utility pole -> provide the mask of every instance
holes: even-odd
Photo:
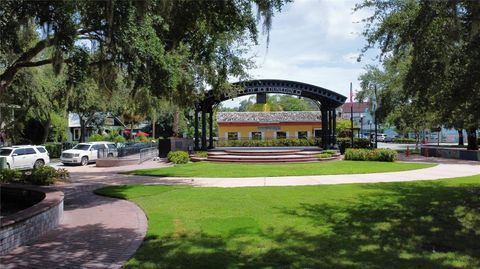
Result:
[[[377,119],[377,87],[375,84],[374,89],[374,113],[375,131],[375,148],[378,148],[377,133],[378,132],[377,127],[378,124]]]
[[[350,111],[351,113],[351,148],[354,148],[354,135],[353,131],[354,127],[353,120],[353,101],[352,82],[350,84],[350,99],[351,107]]]

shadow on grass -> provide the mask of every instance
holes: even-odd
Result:
[[[131,268],[283,268],[368,268],[433,268],[437,269],[456,268],[480,268],[480,189],[479,185],[449,187],[436,183],[401,183],[397,184],[379,184],[363,185],[364,188],[377,190],[376,194],[366,197],[360,197],[357,201],[348,203],[314,204],[302,204],[294,208],[279,208],[279,214],[285,216],[286,226],[256,230],[248,229],[213,235],[202,232],[187,232],[181,231],[172,235],[159,237],[154,235],[149,235],[143,245],[126,267]],[[310,229],[288,226],[288,220],[292,218],[304,218],[311,224]]]

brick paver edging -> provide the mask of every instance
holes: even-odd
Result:
[[[64,196],[63,192],[52,189],[32,186],[13,184],[0,184],[0,188],[7,190],[34,192],[44,197],[41,201],[30,207],[5,217],[0,220],[0,255],[6,254],[21,245],[39,238],[58,226],[63,217],[63,206]]]

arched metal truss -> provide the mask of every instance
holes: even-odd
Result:
[[[195,147],[200,149],[199,142],[200,135],[199,132],[199,113],[201,113],[202,124],[201,143],[203,149],[207,149],[207,139],[206,134],[207,122],[207,118],[206,114],[209,114],[209,147],[213,148],[213,108],[222,102],[234,98],[248,95],[264,93],[283,94],[298,96],[309,98],[319,103],[322,116],[322,148],[329,148],[336,144],[336,138],[335,134],[336,124],[336,116],[335,109],[340,106],[346,101],[347,97],[327,89],[309,84],[299,82],[283,80],[263,79],[261,80],[252,80],[233,83],[241,88],[238,92],[232,95],[224,95],[218,96],[214,90],[210,90],[206,95],[204,99],[196,105],[195,114]]]

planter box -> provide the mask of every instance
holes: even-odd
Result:
[[[480,151],[463,149],[464,148],[452,148],[444,147],[426,146],[422,146],[421,151],[421,156],[432,157],[438,157],[452,159],[456,159],[476,161],[480,161]]]
[[[161,157],[165,158],[170,151],[182,150],[191,153],[193,150],[194,144],[194,140],[189,138],[176,138],[172,137],[168,139],[160,139],[159,142],[159,157]]]

